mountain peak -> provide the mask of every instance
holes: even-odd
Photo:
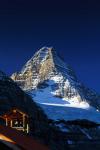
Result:
[[[51,51],[55,48],[52,47],[49,47],[45,46],[43,47],[38,51]]]
[[[97,102],[98,104],[99,100],[98,99],[100,98],[96,93],[87,88],[82,84],[78,80],[72,68],[64,62],[64,61],[57,53],[54,48],[50,47],[43,47],[35,53],[35,55],[27,62],[19,73],[14,73],[11,77],[13,80],[17,82],[17,83],[23,90],[28,91],[40,90],[40,93],[39,93],[41,96],[41,91],[45,90],[44,91],[44,99],[45,101],[51,97],[58,97],[63,98],[66,100],[65,101],[70,99],[70,102],[76,105],[79,105],[80,102],[85,101],[90,102],[88,103],[98,108]],[[53,100],[55,98],[52,98],[52,102]],[[48,96],[45,94],[48,93]],[[87,104],[86,107],[88,106]]]
[[[44,56],[48,54],[53,52],[54,51],[55,51],[53,47],[45,47],[47,46],[43,47],[37,51],[33,57],[31,58],[33,58],[38,55],[43,56]]]
[[[33,88],[37,87],[38,83],[43,82],[43,81],[48,79],[52,76],[58,75],[56,74],[62,75],[71,80],[76,80],[76,76],[75,76],[74,72],[70,66],[66,64],[60,56],[60,55],[57,54],[56,50],[52,47],[43,47],[35,53],[33,57],[28,61],[27,62],[19,73],[15,73],[10,77],[14,80],[17,80],[18,84],[20,85],[21,82],[22,89],[23,87],[28,90],[29,89],[35,89]],[[20,83],[20,80],[23,79],[23,83],[22,80]],[[31,83],[31,86],[28,84]]]
[[[43,47],[34,54],[34,56],[30,59],[33,60],[35,58],[40,59],[38,60],[43,61],[47,59],[49,58],[47,57],[52,57],[52,59],[53,59],[52,55],[53,56],[55,52],[57,56],[57,54],[54,48],[52,47],[45,47],[47,46]]]

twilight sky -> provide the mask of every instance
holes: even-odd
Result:
[[[71,65],[74,69],[79,79],[85,84],[100,93],[100,3],[97,2],[99,1],[93,0],[51,0],[3,0],[3,2],[0,1],[0,69],[9,75],[14,72],[19,71],[26,61],[32,57],[35,51],[39,49],[44,46],[52,46],[64,57],[65,61]]]

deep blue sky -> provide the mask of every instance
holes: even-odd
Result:
[[[71,64],[75,71],[79,79],[83,82],[89,87],[96,90],[98,92],[100,92],[100,3],[95,0],[57,0],[59,1],[53,0],[11,0],[3,0],[3,2],[0,1],[0,70],[4,71],[9,75],[16,71],[19,71],[26,61],[33,55],[35,51],[44,46],[53,46],[64,58],[67,63]]]

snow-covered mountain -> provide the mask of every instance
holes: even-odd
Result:
[[[99,114],[100,106],[100,96],[93,91],[83,85],[77,78],[72,68],[64,62],[64,60],[59,56],[55,50],[55,49],[47,47],[43,47],[38,51],[35,54],[25,65],[20,72],[16,73],[14,73],[11,77],[20,87],[31,95],[35,101],[36,102],[42,107],[47,115],[52,119],[76,119],[76,118],[80,119],[84,118],[85,119],[95,120],[100,123],[100,112]]]

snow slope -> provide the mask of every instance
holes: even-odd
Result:
[[[98,112],[95,108],[91,106],[85,101],[79,102],[77,99],[77,97],[75,98],[70,99],[64,98],[55,97],[50,85],[52,85],[52,82],[48,81],[49,86],[43,89],[39,88],[41,89],[31,91],[31,94],[29,91],[29,93],[32,97],[35,102],[43,109],[45,113],[48,117],[50,119],[52,119],[56,121],[59,120],[63,120],[63,119],[67,121],[68,120],[85,119],[99,123],[100,123],[100,112]]]

